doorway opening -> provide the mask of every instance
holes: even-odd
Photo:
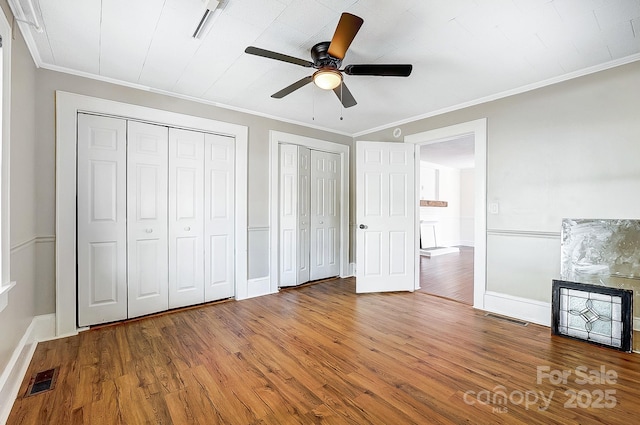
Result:
[[[475,164],[475,145],[474,134],[466,134],[456,138],[420,145],[420,165],[417,169],[420,201],[419,214],[419,228],[420,252],[419,261],[420,291],[471,305],[473,304],[474,220]]]
[[[438,151],[446,151],[473,141],[473,172],[467,172],[463,178],[469,179],[471,174],[473,178],[472,203],[473,218],[471,223],[466,219],[464,226],[461,219],[458,225],[460,230],[457,237],[443,233],[439,239],[437,227],[446,214],[441,213],[437,221],[423,216],[423,221],[427,222],[431,221],[429,229],[433,233],[433,226],[436,226],[436,239],[422,241],[423,246],[427,248],[458,244],[459,254],[444,254],[441,260],[436,256],[427,257],[445,264],[456,258],[451,257],[447,259],[447,255],[457,255],[461,261],[466,262],[466,279],[473,279],[473,290],[472,303],[474,308],[483,309],[486,289],[486,180],[487,120],[485,118],[406,136],[404,142],[415,144],[416,168],[420,169],[416,174],[415,204],[416,212],[416,229],[426,226],[420,226],[421,210],[420,175],[422,147],[432,159]],[[428,289],[427,282],[436,280],[433,276],[424,275],[425,282],[421,282],[422,261],[420,232],[416,232],[415,239],[416,269],[415,290]],[[460,264],[452,265],[442,264],[438,273],[444,282],[455,281],[455,272],[460,272]],[[442,186],[443,182],[439,182],[437,193],[435,183],[428,185],[426,197],[443,197]],[[423,201],[434,201],[433,205],[437,205],[444,210],[449,201],[445,199],[426,199]],[[444,178],[444,172],[431,172],[434,180]],[[469,195],[465,195],[465,211],[469,211]],[[431,261],[434,275],[438,267],[433,266],[436,261]],[[425,238],[429,237],[428,230],[424,228]],[[465,246],[472,246],[472,249],[464,249]],[[426,206],[430,204],[426,202],[421,203]],[[474,230],[470,234],[470,227]],[[468,298],[463,302],[469,302]]]

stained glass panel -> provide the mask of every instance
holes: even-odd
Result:
[[[631,325],[633,292],[629,290],[554,280],[553,285],[553,318],[552,329],[553,333],[567,336],[617,348],[626,351],[630,351],[632,331]]]

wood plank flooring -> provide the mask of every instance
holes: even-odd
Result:
[[[353,424],[631,424],[640,416],[640,357],[552,335],[548,328],[535,325],[522,326],[490,317],[463,304],[417,292],[412,293],[354,294],[354,279],[339,279],[263,297],[206,306],[87,331],[77,336],[39,343],[7,424]],[[61,370],[54,390],[24,398],[30,375],[57,365]],[[593,371],[590,385],[581,379]],[[566,371],[567,381],[553,380]]]
[[[469,305],[473,305],[474,251],[473,247],[468,247],[460,246],[460,253],[453,253],[432,257],[420,256],[420,283],[421,287],[420,291],[461,302]]]

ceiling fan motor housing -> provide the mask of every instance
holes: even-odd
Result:
[[[328,51],[330,43],[326,41],[315,44],[311,49],[311,56],[314,63],[314,67],[319,69],[324,68],[330,68],[339,69],[343,61],[329,55]]]

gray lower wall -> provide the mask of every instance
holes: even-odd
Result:
[[[407,135],[487,117],[487,201],[499,204],[499,214],[487,214],[487,284],[489,290],[541,301],[550,301],[551,278],[559,276],[561,219],[566,217],[585,218],[640,218],[640,197],[636,196],[640,183],[640,108],[639,103],[640,61],[499,100],[401,125],[402,134]],[[358,140],[393,141],[392,128],[360,136]]]

